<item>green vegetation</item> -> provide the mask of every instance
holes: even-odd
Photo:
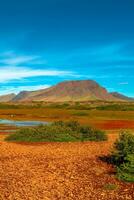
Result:
[[[106,190],[114,190],[118,189],[118,186],[116,184],[112,184],[108,183],[110,184],[105,184],[103,188]]]
[[[125,157],[125,162],[121,165],[118,167],[117,168],[117,175],[119,179],[129,182],[134,182],[134,154],[130,154]]]
[[[31,128],[23,128],[19,130],[15,133],[10,135],[6,138],[6,141],[34,142],[43,142],[47,141],[52,142],[60,142],[79,141],[103,141],[107,140],[107,136],[105,132],[104,131],[96,130],[87,126],[81,126],[78,122],[74,121],[65,122],[61,121],[57,121],[59,122],[55,122],[48,125],[41,125],[37,127]]]
[[[0,109],[18,109],[20,107],[17,105],[15,105],[11,104],[13,105],[0,103]]]
[[[115,150],[114,150],[113,154],[114,162],[118,165],[122,164],[125,160],[128,155],[130,154],[134,154],[134,135],[131,133],[127,131],[122,131],[120,134],[119,139],[115,142],[114,147]]]
[[[25,104],[27,105],[23,104],[12,104],[4,103],[0,103],[0,109],[6,109],[4,110],[9,109],[27,109],[38,108],[42,107],[42,104],[38,103],[34,104]]]
[[[108,105],[101,105],[96,107],[97,110],[103,110],[118,111],[134,111],[134,104],[112,104]]]
[[[89,114],[87,112],[83,111],[76,111],[72,113],[72,115],[77,116],[88,116]]]
[[[120,102],[114,103],[116,102],[99,101],[75,102],[71,102],[57,103],[41,102],[43,101],[35,102],[33,100],[33,102],[25,104],[21,103],[0,103],[0,109],[19,109],[36,108],[50,108],[55,109],[78,110],[82,111],[81,110],[85,111],[97,109],[95,110],[118,111],[134,111],[134,102],[128,103],[130,102]]]
[[[117,177],[122,180],[130,182],[134,182],[134,135],[132,133],[125,131],[121,133],[119,139],[115,142],[114,147],[115,149],[112,155],[114,164],[117,166]]]

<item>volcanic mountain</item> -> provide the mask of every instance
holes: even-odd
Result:
[[[78,101],[97,100],[116,100],[116,98],[111,95],[113,94],[108,93],[106,89],[100,86],[97,82],[90,80],[83,80],[81,81],[68,81],[62,82],[56,85],[49,88],[31,92],[24,91],[19,93],[14,99],[13,97],[13,101],[46,101],[55,102],[74,101]]]
[[[77,81],[65,81],[58,84],[49,88],[35,91],[23,91],[21,92],[17,95],[12,94],[0,97],[0,101],[2,101],[6,99],[6,101],[20,102],[37,101],[56,102],[75,101],[79,101],[98,100],[117,101],[119,100],[124,101],[124,100],[128,101],[130,99],[122,95],[117,93],[109,93],[105,88],[101,86],[96,82],[92,80],[79,80]],[[7,97],[9,98],[4,98]]]

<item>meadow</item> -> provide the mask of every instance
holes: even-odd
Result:
[[[80,122],[81,124],[90,125],[96,128],[107,130],[126,129],[134,129],[134,103],[125,103],[123,102],[118,104],[113,102],[109,103],[110,102],[95,101],[97,102],[80,102],[72,103],[72,102],[60,104],[38,102],[38,103],[34,102],[27,104],[0,104],[0,118],[3,119],[27,120],[31,120],[52,121],[57,121],[61,120],[66,121],[71,120]]]

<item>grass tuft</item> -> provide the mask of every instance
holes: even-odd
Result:
[[[106,184],[102,187],[106,190],[114,190],[118,189],[118,186],[115,184]]]

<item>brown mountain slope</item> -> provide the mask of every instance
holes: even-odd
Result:
[[[7,102],[12,101],[13,97],[14,99],[16,95],[14,93],[10,93],[12,94],[2,95],[0,97],[0,102]]]
[[[26,92],[24,91],[18,94],[13,100],[14,101],[48,101],[55,102],[74,101],[78,101],[97,100],[95,99],[102,100],[117,100],[117,98],[113,97],[113,95],[107,92],[107,90],[94,81],[90,80],[83,80],[81,81],[68,81],[62,82],[54,86],[47,89],[40,90],[31,92]]]
[[[117,92],[111,92],[110,95],[111,93],[113,97],[114,96],[116,98],[121,99],[125,101],[134,101],[134,98],[128,97],[124,95]]]

